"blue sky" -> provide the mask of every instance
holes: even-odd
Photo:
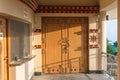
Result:
[[[107,34],[106,32],[107,35],[107,39],[111,41],[112,42],[118,41],[117,40],[117,20],[110,20],[106,22],[106,24],[107,28],[106,26]]]

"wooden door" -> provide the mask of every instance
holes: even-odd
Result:
[[[86,18],[42,18],[42,36],[43,48],[42,53],[43,69],[43,73],[71,73],[86,72],[88,69],[88,42],[87,40],[88,36],[87,32],[88,33],[87,29],[88,25],[88,19]]]
[[[87,26],[88,22],[88,19],[86,18],[69,18],[68,22],[69,32],[69,45],[70,43],[69,50],[69,56],[70,72],[73,73],[80,72],[84,72],[88,71],[88,28],[87,30],[88,24]]]
[[[7,51],[6,38],[6,19],[1,17],[0,18],[0,80],[7,80],[8,76],[7,78],[8,74],[7,76],[8,72],[7,67],[8,67],[7,62],[8,64],[8,57],[7,59],[8,55],[7,57]]]
[[[43,27],[43,35],[42,37],[43,41],[42,39],[43,45],[42,55],[43,61],[43,69],[44,73],[57,73],[61,71],[58,71],[59,68],[61,64],[61,46],[59,44],[59,40],[61,40],[61,24],[56,22],[56,20],[54,24],[52,20],[52,23],[51,20],[48,19],[47,21],[47,18],[46,18],[44,19],[43,20],[43,24],[44,22]]]

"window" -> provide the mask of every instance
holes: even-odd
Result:
[[[10,47],[11,51],[11,61],[16,60],[16,61],[19,60],[23,59],[24,57],[29,55],[30,53],[30,25],[27,23],[22,22],[14,20],[10,20],[10,33],[11,41],[10,39],[11,43],[10,42],[11,46],[10,44],[11,49]]]

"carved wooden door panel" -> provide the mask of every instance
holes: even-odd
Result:
[[[42,42],[43,47],[42,52],[42,61],[43,67],[42,65],[43,73],[53,74],[51,73],[71,73],[86,72],[88,69],[88,43],[87,39],[88,33],[87,29],[88,25],[88,19],[86,18],[42,18]]]

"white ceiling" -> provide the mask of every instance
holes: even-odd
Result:
[[[109,18],[109,20],[117,19],[117,8],[114,8],[114,9],[107,11],[107,14]]]
[[[106,12],[108,16],[109,20],[117,19],[117,0],[115,1],[110,5],[106,7],[105,8],[100,10],[101,11],[106,11]]]
[[[99,5],[99,0],[39,0],[40,5],[59,5],[70,6],[68,5],[73,6],[94,6]]]

